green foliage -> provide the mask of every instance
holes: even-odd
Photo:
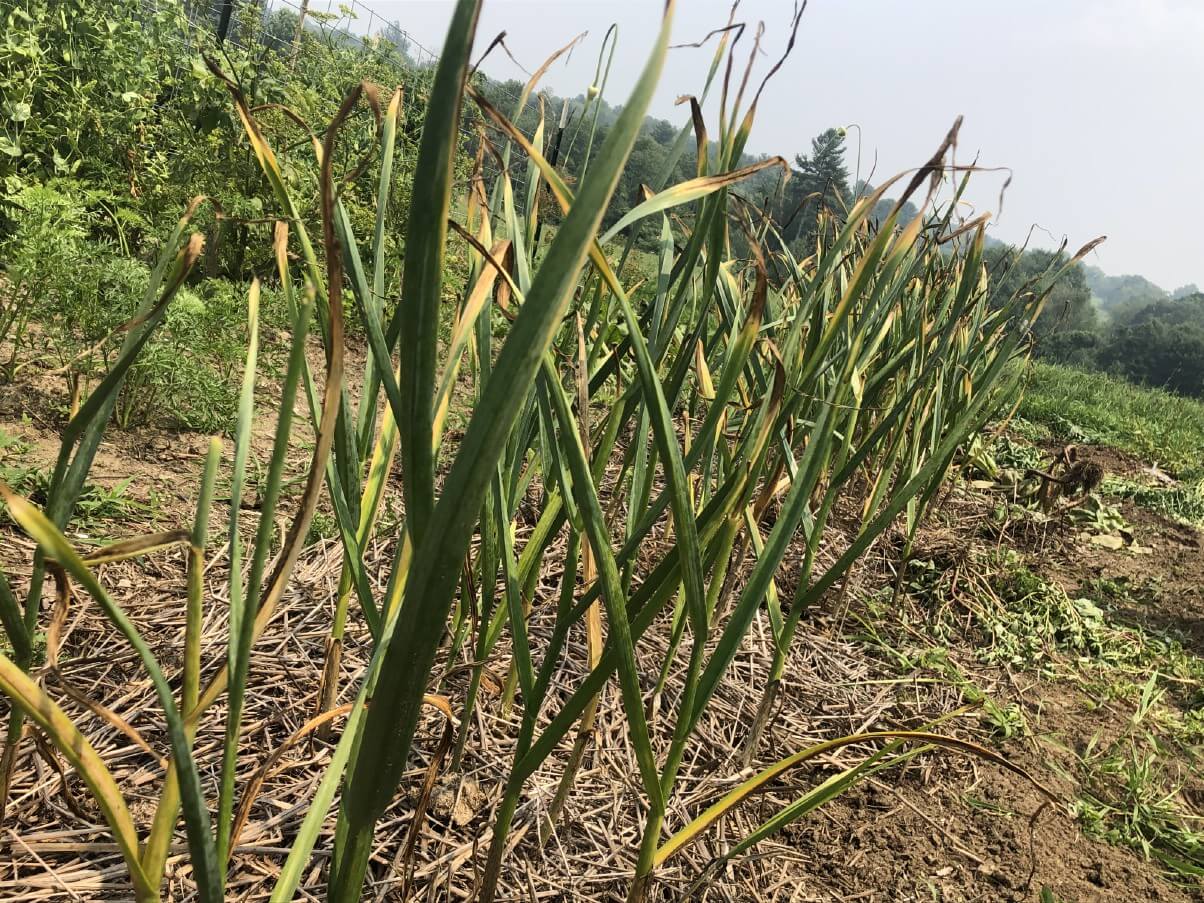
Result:
[[[956,602],[969,608],[975,629],[982,633],[975,652],[981,662],[1033,670],[1050,677],[1073,677],[1086,680],[1109,680],[1121,668],[1125,674],[1148,674],[1152,669],[1169,678],[1194,683],[1204,679],[1204,661],[1189,653],[1176,637],[1117,622],[1110,613],[1117,605],[1144,598],[1144,592],[1119,581],[1096,581],[1083,585],[1078,596],[1069,595],[1063,588],[1030,568],[1021,554],[1011,549],[978,556],[972,569],[964,570],[956,588]],[[951,572],[920,560],[909,565],[908,593],[928,601],[933,612],[945,612],[954,591]],[[924,627],[925,634],[942,637],[951,629],[942,616]]]
[[[1017,666],[1050,666],[1050,652],[1058,651],[1085,658],[1097,658],[1105,653],[1109,637],[1103,613],[1090,599],[1070,599],[1065,592],[1026,567],[1015,553],[1006,552],[996,562],[997,569],[991,582],[997,604],[984,606],[978,614],[980,626],[985,632],[987,641],[979,653],[984,661],[1004,663]]]
[[[1020,291],[1029,291],[1042,284],[1051,268],[1059,266],[1068,259],[1064,251],[1023,250],[1001,244],[988,248],[984,258],[991,275],[993,296],[1002,300]],[[1049,295],[1034,330],[1042,338],[1056,332],[1094,329],[1098,321],[1082,263],[1075,263],[1057,281]]]
[[[1119,323],[1128,326],[1138,326],[1153,322],[1160,322],[1174,326],[1197,325],[1204,324],[1204,294],[1197,293],[1177,297],[1172,300],[1161,300],[1147,305],[1126,316],[1117,318]]]
[[[994,458],[1000,467],[1023,471],[1030,469],[1037,469],[1042,465],[1044,457],[1039,449],[1028,443],[1014,440],[1007,435],[996,437],[994,444]]]
[[[1189,397],[1204,397],[1204,296],[1185,287],[1173,296],[1139,276],[1107,277],[1097,268],[1085,268],[1087,283],[1107,321],[1098,323],[1086,316],[1069,318],[1051,331],[1047,329],[1036,349],[1044,360],[1087,369],[1096,369],[1118,375],[1136,383],[1161,387]]]
[[[131,368],[122,387],[115,414],[117,422],[123,429],[141,423],[151,423],[167,414],[170,423],[183,428],[212,433],[229,430],[236,404],[235,368],[241,356],[239,315],[244,313],[237,307],[223,304],[226,285],[220,284],[208,301],[190,291],[183,291],[170,308],[160,333]]]
[[[794,222],[786,228],[786,235],[793,235],[793,241],[804,246],[810,245],[818,231],[822,211],[841,212],[850,199],[849,172],[844,160],[846,134],[844,128],[829,128],[811,140],[811,154],[796,154],[795,162],[797,167],[787,188],[787,195],[783,202]]]
[[[1104,482],[1103,490],[1112,495],[1129,499],[1143,507],[1184,523],[1204,528],[1204,475],[1198,473],[1185,474],[1182,481],[1172,486],[1152,485],[1129,480],[1113,479]]]
[[[71,176],[86,191],[95,226],[127,253],[146,249],[196,193],[219,199],[225,216],[219,223],[206,213],[200,220],[208,232],[205,273],[245,276],[251,263],[246,248],[269,243],[271,222],[263,201],[263,178],[241,136],[241,125],[229,108],[224,88],[203,65],[201,52],[215,52],[207,25],[190,23],[182,3],[169,0],[147,7],[136,4],[100,4],[97,0],[35,1],[5,12],[6,40],[0,47],[0,92],[9,113],[0,142],[0,176],[9,195],[57,176]],[[291,35],[297,18],[282,10],[263,23],[254,4],[244,4],[237,40],[226,44],[221,58],[250,93],[253,104],[286,103],[305,118],[320,122],[333,116],[346,85],[365,79],[384,85],[405,84],[411,124],[417,125],[425,94],[424,78],[392,44],[374,38],[363,46],[305,28],[294,54],[291,41],[283,48],[281,35]],[[286,160],[286,175],[312,203],[317,170],[295,125],[277,114],[271,124],[302,143],[302,153]],[[374,125],[367,115],[351,122],[339,167],[349,170],[370,145]],[[354,222],[373,215],[375,190],[370,178],[352,181],[342,195]],[[399,227],[407,196],[412,128],[401,130],[407,152],[400,154],[390,225]]]
[[[1068,510],[1067,515],[1070,522],[1085,529],[1089,533],[1097,535],[1108,535],[1127,534],[1131,529],[1118,508],[1101,500],[1093,494],[1085,499],[1084,503]]]
[[[110,240],[91,238],[95,225],[75,182],[60,179],[22,189],[12,200],[12,230],[2,244],[9,285],[2,295],[13,310],[8,372],[10,378],[28,364],[50,364],[65,376],[68,389],[86,389],[111,371],[124,325],[134,317],[150,276],[147,265],[121,253]],[[210,432],[227,429],[233,409],[233,378],[242,353],[243,300],[228,282],[210,279],[193,290],[183,290],[167,311],[166,323],[130,369],[117,400],[116,420],[123,428],[142,422],[162,420],[171,425]],[[27,323],[36,314],[39,330],[37,343],[31,342]]]
[[[1002,704],[984,695],[981,700],[983,720],[988,726],[994,736],[1001,740],[1006,740],[1030,735],[1030,730],[1022,707],[1015,703]],[[967,693],[967,698],[974,699],[973,694]]]
[[[1135,382],[1161,387],[1188,397],[1204,398],[1204,295],[1190,299],[1156,304],[1146,308],[1128,325],[1115,328],[1098,349],[1095,356],[1097,366],[1106,371],[1119,374]]]
[[[121,314],[132,310],[145,287],[149,272],[141,262],[118,254],[109,243],[92,238],[94,220],[87,210],[77,181],[56,178],[48,183],[28,185],[10,199],[9,232],[1,245],[9,284],[4,295],[14,311],[14,323],[26,323],[36,315],[41,329],[36,344],[22,327],[11,331],[9,378],[28,363],[52,362],[64,371],[85,376],[100,370],[104,350],[92,348],[121,323]]]
[[[12,379],[18,366],[18,360],[27,343],[29,322],[40,305],[44,311],[47,300],[60,298],[72,291],[71,271],[86,233],[83,212],[67,196],[48,185],[30,187],[9,198],[6,206],[9,222],[8,234],[0,238],[0,259],[3,263],[6,279],[0,286],[0,340],[9,344],[3,367],[5,379]]]
[[[99,16],[97,6],[84,0],[37,1],[8,7],[4,15],[5,42],[0,47],[0,78],[6,114],[0,145],[0,175],[11,193],[26,175],[72,175],[119,183],[129,178],[131,188],[141,180],[142,170],[160,165],[170,151],[165,145],[155,148],[155,160],[146,159],[140,145],[157,118],[153,100],[160,92],[180,87],[165,61],[179,52],[168,38],[179,10],[166,3],[160,12],[135,15],[115,7],[111,16]]]
[[[1028,383],[1019,411],[1026,420],[1046,426],[1059,440],[1109,445],[1153,463],[1176,469],[1189,469],[1200,465],[1200,449],[1204,447],[1204,403],[1180,397],[1163,390],[1140,387],[1116,377],[1038,362],[1031,364]]]
[[[205,431],[229,430],[234,407],[235,370],[241,359],[246,317],[245,278],[265,261],[276,211],[266,201],[265,182],[222,85],[205,66],[200,53],[214,50],[206,22],[189,19],[184,4],[170,0],[150,7],[83,0],[38,0],[1,13],[6,30],[0,48],[0,171],[4,200],[0,210],[0,321],[1,375],[10,380],[28,366],[51,366],[64,377],[65,400],[108,374],[122,336],[114,333],[133,315],[148,281],[147,260],[193,196],[205,194],[221,205],[220,219],[205,205],[196,219],[207,237],[201,279],[180,293],[157,335],[131,369],[117,399],[116,422],[124,428],[148,421]],[[384,211],[386,260],[395,261],[402,247],[414,145],[430,77],[395,43],[373,35],[364,44],[310,27],[299,29],[296,16],[283,10],[262,21],[254,4],[244,4],[221,58],[258,104],[284,103],[313,122],[331,118],[347,84],[362,80],[406,87],[390,203]],[[317,168],[306,137],[286,116],[267,113],[265,123],[299,153],[280,153],[284,176],[303,203],[298,213],[316,216]],[[373,152],[376,123],[370,114],[348,122],[336,167],[351,175]],[[345,183],[340,194],[351,225],[370,232],[376,215],[376,184],[371,174]],[[287,312],[264,293],[268,325],[287,327]],[[382,284],[396,285],[400,269],[394,265]]]
[[[1011,472],[1011,483],[1019,483],[1028,469],[1039,469],[1043,466],[1045,457],[1040,450],[1028,442],[1018,441],[1005,434],[990,439],[977,435],[968,445],[965,456],[967,469],[971,475],[994,481]]]
[[[1088,833],[1116,844],[1133,847],[1183,876],[1204,876],[1204,834],[1198,830],[1195,819],[1179,797],[1185,777],[1180,769],[1151,738],[1138,738],[1127,743],[1119,742],[1100,749],[1090,748],[1080,764],[1085,787],[1072,809]]]
[[[1204,398],[1204,295],[1192,295],[1176,300],[1162,300],[1146,304],[1138,310],[1114,315],[1114,325],[1102,332],[1078,330],[1055,333],[1044,338],[1038,348],[1043,359],[1078,367],[1101,370],[1121,376],[1135,383],[1161,387],[1188,397]]]
[[[1087,283],[1100,310],[1112,319],[1121,319],[1148,305],[1169,299],[1170,295],[1162,288],[1140,275],[1129,275],[1109,276],[1097,267],[1088,265],[1084,267]]]
[[[319,510],[315,513],[305,541],[308,546],[324,540],[337,539],[339,535],[339,530],[336,518],[328,512]]]
[[[1025,443],[1035,444],[1051,439],[1051,430],[1043,424],[1029,420],[1020,416],[1015,416],[1008,423],[1009,432],[1015,435],[1017,439]]]
[[[119,526],[136,514],[144,514],[150,509],[147,505],[130,497],[128,490],[133,477],[121,481],[109,488],[90,482],[86,483],[78,499],[74,527],[81,536],[91,534],[96,538],[109,535],[113,527]],[[38,466],[19,463],[6,463],[0,458],[0,480],[35,503],[45,505],[52,480],[49,471]],[[12,523],[8,511],[3,512],[5,522]]]
[[[209,233],[205,273],[244,276],[252,262],[245,257],[250,242],[265,246],[270,240],[270,220],[255,224],[269,213],[263,205],[263,178],[241,139],[241,126],[230,110],[223,86],[208,72],[199,54],[215,51],[207,24],[192,24],[181,1],[169,0],[152,5],[102,4],[94,0],[34,0],[5,12],[6,35],[0,47],[0,92],[8,118],[0,117],[0,177],[9,194],[58,176],[70,176],[91,192],[88,205],[100,228],[124,250],[136,252],[175,219],[191,197],[201,193],[220,200],[226,219],[201,218]],[[223,48],[222,58],[258,104],[286,103],[307,119],[320,122],[333,116],[346,85],[362,80],[407,86],[407,105],[421,111],[425,81],[393,44],[375,38],[362,45],[304,28],[294,56],[291,39],[297,18],[285,10],[262,22],[255,4],[243,4],[236,38]],[[369,147],[374,128],[368,116],[351,123],[341,165],[348,168]],[[375,187],[368,178],[348,185],[343,198],[353,218],[372,215]],[[316,167],[305,153],[287,161],[287,177],[298,186],[316,186]],[[402,153],[397,169],[394,216],[405,207],[411,153]],[[304,141],[287,118],[275,116],[273,125]],[[404,142],[414,137],[403,129]]]
[[[1072,329],[1063,331],[1056,331],[1044,337],[1039,346],[1039,354],[1042,360],[1067,366],[1088,369],[1097,369],[1100,351],[1106,340],[1101,333],[1084,329]]]
[[[1166,292],[1139,276],[1107,277],[1098,269],[1076,264],[1055,284],[1036,327],[1036,354],[1046,361],[1084,369],[1105,371],[1139,384],[1161,387],[1189,397],[1204,397],[1204,295],[1189,295],[1172,300]],[[1064,254],[1041,250],[1020,251],[998,244],[986,253],[995,291],[1005,297],[1039,283],[1048,266],[1064,258]],[[1105,321],[1098,318],[1092,292],[1108,292]]]

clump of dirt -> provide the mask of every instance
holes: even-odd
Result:
[[[476,782],[470,778],[452,776],[445,779],[433,791],[430,803],[430,812],[434,817],[458,827],[462,827],[472,822],[488,802],[488,797]]]

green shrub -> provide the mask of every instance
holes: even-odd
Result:
[[[1044,337],[1037,346],[1036,352],[1044,360],[1065,365],[1091,369],[1098,368],[1098,356],[1104,341],[1099,333],[1086,330],[1070,330],[1061,332],[1055,332]]]
[[[118,399],[115,415],[118,424],[124,428],[166,417],[176,426],[207,432],[221,432],[229,429],[237,403],[233,369],[238,358],[234,350],[242,333],[227,320],[228,311],[190,291],[183,289],[169,307],[166,321],[146,350],[129,370]]]
[[[9,221],[8,234],[0,243],[0,258],[5,270],[8,283],[0,288],[0,342],[8,343],[2,366],[5,379],[12,379],[20,365],[20,358],[27,343],[28,326],[38,307],[71,291],[73,270],[86,233],[84,212],[72,198],[51,185],[35,185],[22,190],[7,202],[6,213]]]
[[[2,246],[8,279],[1,324],[10,343],[6,373],[11,378],[20,367],[35,363],[53,367],[64,376],[67,391],[85,394],[114,364],[124,325],[134,316],[150,276],[148,267],[139,260],[123,255],[112,242],[89,237],[92,221],[77,186],[66,180],[26,187],[12,200],[12,230]],[[245,295],[228,282],[210,279],[194,290],[182,289],[168,309],[165,323],[130,370],[117,401],[116,420],[124,429],[143,421],[163,420],[175,426],[206,431],[227,430],[234,410],[237,367],[243,356]],[[285,312],[269,298],[265,305],[269,321],[281,326]],[[35,349],[28,335],[31,320],[36,320],[41,340]]]

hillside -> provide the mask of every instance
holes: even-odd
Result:
[[[1096,266],[1085,266],[1087,283],[1101,310],[1111,314],[1130,315],[1149,305],[1168,300],[1178,300],[1200,292],[1199,288],[1193,283],[1182,286],[1170,292],[1139,275],[1109,276]]]

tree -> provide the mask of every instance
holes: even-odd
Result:
[[[1016,248],[1002,244],[988,249],[983,256],[991,277],[994,297],[997,305],[1017,291],[1043,289],[1049,279],[1067,260],[1065,252],[1039,249],[1018,252]],[[1034,328],[1039,337],[1058,332],[1094,330],[1098,328],[1098,320],[1085,270],[1081,263],[1075,263],[1058,280],[1048,295],[1044,308]]]
[[[798,154],[795,159],[796,169],[788,186],[788,196],[785,200],[784,220],[791,243],[803,242],[807,246],[814,238],[821,212],[827,210],[838,216],[843,214],[846,201],[850,197],[849,172],[845,162],[845,130],[841,128],[829,128],[811,140],[811,155]]]
[[[1099,333],[1083,330],[1070,330],[1050,334],[1043,338],[1038,349],[1040,356],[1046,360],[1083,369],[1099,369],[1099,355],[1104,345],[1104,338]]]
[[[1172,324],[1160,319],[1152,319],[1138,325],[1116,329],[1109,342],[1099,351],[1099,366],[1134,381],[1162,387],[1187,396],[1204,397],[1204,327],[1197,323]]]
[[[1164,300],[1142,307],[1123,320],[1117,321],[1123,325],[1136,326],[1154,320],[1159,320],[1172,325],[1184,325],[1193,324],[1204,327],[1204,295],[1198,293],[1173,300]]]
[[[1169,296],[1165,290],[1141,276],[1137,275],[1108,276],[1097,267],[1087,266],[1085,269],[1088,286],[1098,301],[1100,308],[1116,322],[1123,322],[1145,306],[1166,300]]]
[[[665,120],[658,119],[656,120],[651,120],[650,134],[653,140],[665,147],[671,146],[676,138],[678,130],[674,125]]]

